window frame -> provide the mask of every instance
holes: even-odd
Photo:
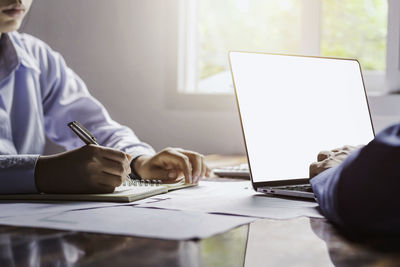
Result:
[[[400,1],[394,0],[388,0],[388,19],[387,42],[387,46],[386,65],[385,82],[383,94],[398,93],[400,89],[400,25]]]
[[[187,63],[191,61],[185,56],[189,53],[193,53],[187,48],[196,49],[198,43],[194,40],[189,40],[186,34],[188,25],[187,22],[194,19],[189,17],[189,13],[185,11],[188,9],[193,11],[193,7],[197,0],[177,0],[175,5],[168,5],[166,12],[169,14],[166,18],[165,25],[165,31],[168,32],[168,40],[166,43],[166,49],[165,53],[166,57],[165,76],[166,107],[170,110],[189,110],[212,111],[236,111],[236,102],[234,94],[230,93],[221,93],[211,94],[191,92],[190,93],[183,89],[187,83],[185,80],[188,71],[195,71],[187,68]],[[192,72],[191,77],[194,77]]]
[[[177,0],[177,8],[171,14],[176,14],[175,21],[169,20],[173,17],[168,17],[169,33],[174,41],[170,41],[167,49],[168,63],[166,83],[167,89],[167,107],[170,109],[179,109],[220,111],[235,110],[236,104],[234,93],[208,93],[196,92],[195,88],[197,80],[197,64],[193,64],[198,55],[197,28],[197,2],[200,0]],[[388,20],[386,58],[386,71],[363,71],[363,75],[368,95],[381,95],[400,92],[400,1],[396,0],[388,0]],[[308,38],[302,38],[301,43],[301,54],[316,56],[320,56],[320,42],[321,0],[303,0],[302,32],[307,32]],[[384,88],[380,90],[377,88]]]

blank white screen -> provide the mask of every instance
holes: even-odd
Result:
[[[318,152],[348,145],[366,144],[374,138],[368,107],[358,62],[354,60],[346,60],[289,56],[235,52],[231,52],[230,57],[232,73],[235,85],[252,176],[254,182],[297,179],[309,177],[309,165],[316,160]]]

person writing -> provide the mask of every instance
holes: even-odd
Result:
[[[84,82],[68,67],[60,54],[52,50],[48,45],[34,37],[17,32],[25,15],[29,10],[33,0],[0,0],[0,194],[45,192],[46,193],[104,193],[113,192],[131,171],[144,179],[160,179],[169,182],[184,178],[187,183],[196,183],[209,172],[203,156],[198,153],[178,148],[168,148],[156,153],[151,146],[140,141],[132,130],[112,120],[103,105],[90,95]],[[81,141],[67,128],[67,123],[76,120],[83,124],[97,139],[99,146],[89,145],[83,147]],[[46,156],[42,155],[46,137],[67,149],[64,153]]]
[[[400,233],[400,215],[398,211],[400,207],[400,202],[398,198],[400,185],[400,123],[387,128],[380,133],[366,146],[356,147],[347,146],[329,151],[319,152],[318,161],[310,165],[310,182],[322,212],[328,219],[345,229],[358,232],[373,233],[396,234]]]

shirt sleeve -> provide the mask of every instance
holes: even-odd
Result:
[[[320,174],[310,180],[314,192],[323,214],[330,220],[342,227],[349,230],[363,232],[396,233],[400,233],[398,226],[400,223],[400,214],[398,211],[400,207],[399,191],[400,183],[400,123],[386,129],[379,134],[367,145],[351,154],[343,163]]]
[[[68,128],[67,123],[73,121],[78,121],[88,129],[97,139],[100,145],[113,148],[118,149],[130,154],[135,158],[144,154],[154,154],[155,152],[152,147],[145,143],[141,142],[130,128],[123,126],[111,119],[108,113],[102,104],[89,94],[87,87],[81,79],[66,65],[64,60],[61,55],[53,51],[47,45],[43,44],[38,54],[41,72],[41,85],[45,127],[46,133],[49,139],[69,150],[83,145],[82,141],[71,131]]]
[[[38,192],[36,188],[34,177],[34,171],[37,159],[38,159],[39,155],[0,155],[0,170],[1,168],[0,177],[0,194],[34,193]]]
[[[9,126],[7,112],[0,106],[0,194],[32,193],[36,193],[37,191],[34,178],[34,171],[37,159],[39,155],[18,155],[17,151],[12,141],[10,129],[7,125]]]

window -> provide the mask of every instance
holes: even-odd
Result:
[[[387,79],[398,74],[399,59],[392,62],[394,58],[399,58],[395,44],[392,48],[389,44],[389,39],[393,39],[392,43],[398,42],[398,28],[400,24],[396,22],[400,8],[399,1],[393,0],[272,0],[227,0],[223,1],[207,0],[182,0],[180,10],[180,39],[178,79],[178,93],[201,94],[231,94],[233,89],[230,75],[227,55],[229,50],[260,51],[277,53],[315,55],[350,58],[357,58],[361,64],[368,92],[382,92],[388,88],[392,91],[400,82],[395,81],[386,85]],[[395,14],[391,15],[392,24],[396,27],[388,27],[389,15],[388,6],[394,9]]]

